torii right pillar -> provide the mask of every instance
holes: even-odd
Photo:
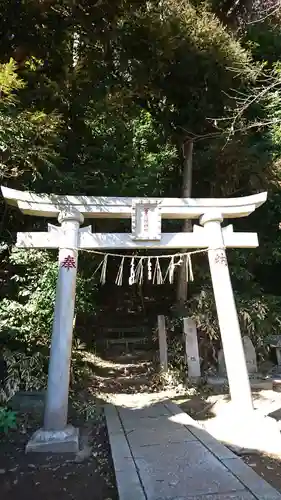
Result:
[[[200,218],[200,223],[205,229],[208,242],[208,256],[215,300],[224,354],[231,398],[233,404],[239,412],[245,414],[253,411],[253,406],[250,383],[247,369],[241,334],[237,311],[230,277],[221,224],[223,220],[222,214],[216,210],[210,210]]]

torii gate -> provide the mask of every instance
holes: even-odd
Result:
[[[59,268],[49,366],[48,384],[43,428],[36,431],[27,445],[26,451],[68,452],[76,452],[79,446],[78,429],[67,425],[69,382],[78,252],[79,249],[89,249],[186,248],[207,248],[211,275],[232,402],[237,406],[237,411],[246,413],[253,412],[251,392],[237,313],[233,294],[225,248],[254,248],[258,246],[257,233],[234,233],[232,225],[221,227],[224,218],[246,217],[267,200],[267,192],[245,197],[218,199],[165,198],[140,199],[134,198],[71,196],[35,194],[2,187],[2,194],[8,203],[18,207],[24,214],[58,218],[61,227],[48,224],[48,232],[36,232],[18,233],[16,246],[28,248],[59,248]],[[81,227],[85,218],[132,218],[132,233],[94,233],[91,226]],[[192,233],[161,233],[161,219],[199,219],[202,227],[195,225]]]

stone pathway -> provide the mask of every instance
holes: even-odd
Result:
[[[125,406],[124,399],[105,405],[105,411],[120,500],[281,500],[281,495],[260,477],[239,458],[205,431],[200,425],[173,403],[168,400],[142,405],[138,398],[127,399]]]

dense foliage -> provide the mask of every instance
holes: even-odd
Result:
[[[263,347],[263,337],[269,333],[279,332],[281,316],[280,260],[281,238],[278,228],[281,206],[281,197],[279,192],[281,139],[280,74],[281,38],[279,15],[272,2],[213,0],[154,0],[138,2],[127,0],[106,1],[34,0],[1,0],[0,8],[2,28],[0,50],[0,169],[1,185],[40,192],[79,193],[96,195],[181,196],[183,167],[182,146],[185,141],[194,142],[192,196],[239,196],[267,189],[269,193],[268,203],[250,218],[235,222],[235,227],[257,231],[260,236],[260,248],[254,251],[229,251],[229,258],[243,333],[250,334],[259,348]],[[0,339],[4,348],[30,356],[39,353],[46,359],[52,321],[57,267],[55,253],[43,251],[18,251],[13,248],[16,230],[46,229],[46,220],[24,217],[14,209],[5,207],[2,200],[0,228],[1,270]],[[208,341],[218,338],[218,327],[206,259],[200,256],[195,263],[195,283],[190,289],[187,307]],[[98,302],[100,293],[97,278],[92,275],[97,263],[91,254],[80,254],[75,337],[92,328],[95,317],[103,306]],[[119,230],[122,223],[98,222],[99,230]],[[166,301],[172,307],[175,301],[174,287],[165,287]],[[155,287],[149,287],[147,301],[155,296]],[[102,297],[108,300],[115,315],[114,297]],[[132,295],[132,310],[137,307]]]

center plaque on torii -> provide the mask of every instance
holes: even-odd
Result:
[[[132,239],[136,241],[141,240],[154,241],[152,240],[161,241],[161,214],[159,205],[158,201],[138,199],[132,201]]]

